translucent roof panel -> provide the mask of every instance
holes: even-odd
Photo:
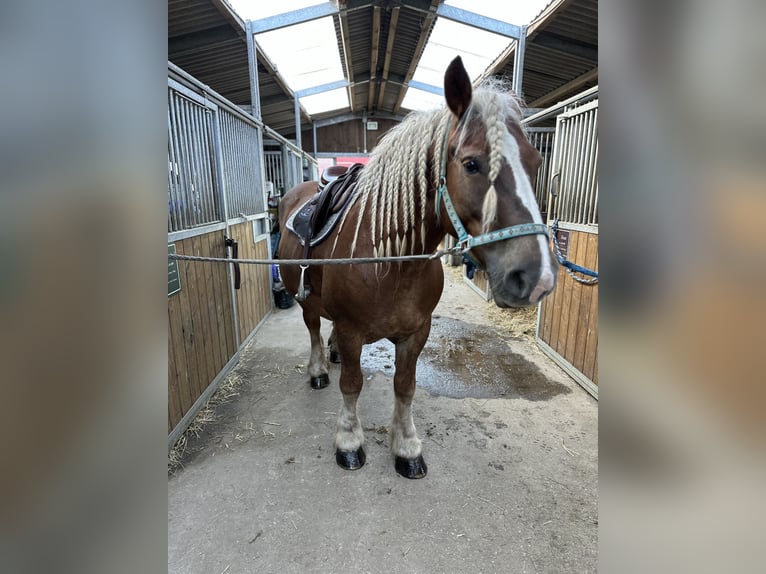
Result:
[[[476,81],[489,66],[514,40],[510,38],[443,18],[438,18],[413,76],[413,80],[438,87],[442,87],[445,70],[454,57],[460,55],[471,80]],[[487,0],[480,2],[473,0],[446,0],[445,4],[519,26],[528,24],[551,0],[527,0],[523,1]],[[426,109],[433,107],[433,94],[423,97],[424,92],[417,90],[417,94],[411,94],[415,89],[409,88],[402,102],[402,107],[412,110]]]
[[[433,93],[414,88],[408,88],[405,96],[402,101],[402,107],[403,107],[409,110],[427,110],[439,108],[444,104],[444,98]]]
[[[300,101],[306,111],[310,115],[314,115],[325,112],[348,107],[349,105],[348,97],[346,88],[340,88],[300,98]]]
[[[345,79],[338,49],[332,17],[326,17],[255,35],[256,42],[276,68],[289,87],[295,92],[308,88],[318,86]],[[322,3],[318,0],[289,0],[278,2],[271,2],[240,0],[229,0],[237,13],[244,19],[255,20]],[[349,107],[347,89],[337,89],[299,99],[308,114],[312,115]]]

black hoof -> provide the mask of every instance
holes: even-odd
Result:
[[[408,459],[396,456],[395,461],[395,468],[398,474],[409,479],[419,479],[425,477],[427,473],[427,466],[421,454],[415,459]]]
[[[346,451],[336,450],[336,461],[339,466],[347,470],[356,470],[360,468],[365,464],[366,456],[362,447],[361,446],[355,451]]]
[[[337,351],[333,351],[331,350],[329,355],[329,359],[331,363],[339,364],[341,362],[340,353]]]
[[[329,377],[327,373],[319,375],[318,377],[312,377],[310,380],[310,384],[313,389],[321,389],[327,387],[329,384]]]

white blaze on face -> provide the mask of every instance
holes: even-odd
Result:
[[[530,180],[522,164],[519,145],[510,132],[505,131],[503,138],[503,154],[510,168],[514,178],[516,193],[524,206],[532,216],[534,223],[543,224],[542,219]],[[536,303],[544,293],[552,289],[555,282],[555,278],[551,269],[550,252],[544,235],[540,234],[535,236],[541,253],[541,270],[540,277],[529,298],[531,303]]]

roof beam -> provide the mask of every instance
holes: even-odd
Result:
[[[358,112],[356,113],[346,114],[342,115],[315,121],[314,125],[319,128],[351,121],[357,121],[364,118],[371,119],[388,119],[396,121],[403,121],[405,116],[391,114],[384,112],[378,112],[374,114],[367,114]]]
[[[371,111],[373,107],[375,91],[375,80],[377,76],[377,69],[379,52],[381,17],[381,7],[375,5],[373,15],[372,36],[370,74],[370,80],[368,92],[367,110]]]
[[[344,88],[350,86],[346,79],[311,87],[296,91],[294,95],[298,98],[300,98],[325,92],[341,88]]]
[[[377,105],[378,108],[382,107],[384,98],[386,83],[388,76],[396,31],[400,11],[400,7],[397,6],[392,9],[389,26],[388,35],[384,64]]]
[[[339,13],[339,9],[328,2],[323,3],[261,19],[251,21],[251,29],[254,34],[262,33],[314,20],[328,16],[332,16]]]
[[[418,62],[419,62],[427,39],[434,25],[436,15],[436,11],[439,4],[440,0],[431,0],[431,6],[429,10],[425,15],[421,29],[421,33],[412,58],[411,62],[404,80],[404,84],[400,89],[399,95],[395,104],[392,110],[394,114],[398,114],[401,107],[401,103],[407,91],[407,83],[411,80]]]
[[[346,77],[349,83],[347,93],[351,110],[353,111],[355,107],[354,96],[354,92],[350,87],[354,80],[353,69],[353,64],[351,58],[350,33],[347,18],[346,8],[347,0],[341,0],[338,7],[342,10],[338,14],[344,60],[346,67]]]
[[[415,81],[409,81],[409,87],[412,88],[417,89],[438,95],[443,97],[444,93],[443,87],[440,87]]]
[[[556,89],[530,103],[528,107],[544,107],[556,102],[560,98],[570,92],[578,89],[590,82],[598,79],[598,66],[591,70],[577,77]]]
[[[439,95],[443,95],[443,87],[437,86],[415,81],[410,81],[409,84],[405,83],[404,77],[394,74],[390,74],[386,81],[390,84],[398,86],[405,86],[409,85],[411,87]],[[359,75],[353,85],[355,86],[374,81],[374,79],[370,78],[366,75]]]
[[[519,26],[484,16],[446,4],[440,4],[436,11],[437,16],[476,28],[512,38],[519,38],[522,30]]]

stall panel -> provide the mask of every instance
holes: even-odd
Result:
[[[576,282],[562,267],[559,271],[557,288],[541,303],[538,339],[595,385],[599,384],[596,358],[598,337],[598,286]],[[568,259],[575,264],[594,270],[598,270],[598,234],[570,230],[568,234]]]
[[[557,116],[550,184],[548,223],[558,229],[555,238],[563,260],[590,271],[598,273],[598,99],[565,110]],[[596,279],[578,272],[571,273],[562,265],[559,270],[557,287],[551,295],[540,304],[537,340],[543,350],[594,396],[598,395],[597,347],[598,343],[598,287]]]
[[[173,429],[201,395],[210,383],[236,353],[236,346],[228,275],[225,265],[215,265],[192,261],[178,261],[178,275],[180,290],[168,297],[168,325],[169,383],[168,387],[169,431]],[[213,257],[226,257],[223,230],[192,237],[174,242],[176,252],[180,254]]]
[[[271,292],[270,265],[240,265],[240,288],[235,291],[237,300],[238,324],[240,341],[245,342],[248,337],[273,308],[273,298]],[[264,259],[268,257],[268,235],[264,235],[259,227],[260,221],[255,221],[234,225],[230,229],[231,238],[238,242],[239,257],[245,259]]]

